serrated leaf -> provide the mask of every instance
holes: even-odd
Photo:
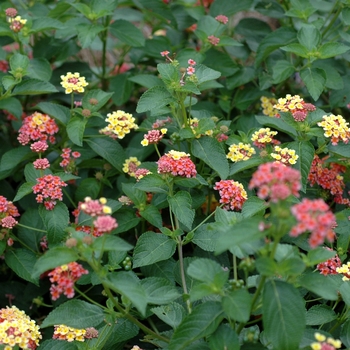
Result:
[[[134,250],[133,259],[133,266],[134,268],[142,266],[150,265],[156,262],[168,259],[173,255],[175,251],[176,245],[175,241],[164,235],[153,232],[144,232],[140,237],[137,242],[136,246]]]
[[[99,89],[93,89],[95,90],[90,90],[84,94],[84,96],[82,100],[82,107],[88,109],[93,113],[99,111],[110,99],[114,94],[114,92],[107,93]],[[93,98],[95,100],[94,105],[90,103]]]
[[[348,307],[350,306],[350,284],[345,281],[345,282],[341,284],[339,291],[341,295],[343,300]]]
[[[150,205],[146,205],[145,208],[139,211],[140,215],[152,225],[158,228],[164,227],[163,226],[163,220],[159,210],[156,206],[149,204]]]
[[[79,329],[82,329],[90,327],[95,327],[102,323],[104,319],[104,314],[102,308],[87,302],[80,300],[70,300],[60,305],[51,312],[50,312],[41,325],[41,329],[59,324],[63,324],[67,326]]]
[[[145,92],[140,98],[137,105],[136,109],[137,113],[143,113],[148,111],[152,111],[154,109],[159,109],[168,105],[171,103],[176,102],[175,100],[165,87],[161,86],[155,86]]]
[[[301,57],[305,58],[309,57],[309,53],[308,49],[304,46],[298,43],[291,43],[291,44],[281,47],[282,50],[289,52],[291,52]]]
[[[267,205],[265,201],[255,196],[251,196],[253,197],[248,197],[248,198],[244,203],[242,207],[242,214],[244,218],[249,218],[262,211],[266,211]]]
[[[140,181],[135,184],[135,188],[139,189],[140,190],[148,192],[161,193],[168,193],[168,187],[162,177],[156,174],[150,174],[146,176],[145,176],[139,180]]]
[[[43,81],[47,81],[47,82],[51,79],[52,71],[50,63],[44,58],[35,58],[30,61],[27,74],[29,77]]]
[[[36,254],[26,249],[18,248],[14,250],[7,251],[5,255],[5,261],[8,266],[21,278],[34,284],[39,285],[36,279],[32,277],[32,273],[36,260]]]
[[[150,304],[160,305],[167,304],[173,301],[181,296],[178,290],[171,282],[166,279],[157,277],[148,277],[141,280],[141,284],[146,292],[147,298],[147,302]]]
[[[192,145],[192,154],[196,157],[202,160],[214,170],[218,173],[221,179],[226,179],[229,173],[229,167],[225,152],[222,146],[219,141],[214,138],[208,137],[200,137],[202,138],[193,140]]]
[[[78,25],[77,24],[76,28],[78,31],[78,39],[80,43],[80,44],[83,49],[89,47],[100,32],[101,32],[105,29],[104,26],[98,24],[94,24],[82,23]]]
[[[13,169],[20,163],[24,160],[29,156],[31,156],[31,152],[29,147],[28,146],[22,147],[24,146],[21,147],[12,149],[3,154],[0,164],[0,171],[12,170]]]
[[[305,326],[305,309],[304,302],[299,292],[291,285],[285,282],[273,280],[269,280],[265,285],[263,293],[263,322],[265,335],[276,349],[294,350],[298,347],[303,335]]]
[[[229,16],[244,10],[249,10],[253,3],[253,0],[248,0],[236,2],[237,1],[216,0],[210,7],[210,14],[214,17],[221,14],[226,14],[224,15]]]
[[[349,51],[350,47],[340,43],[334,42],[329,42],[324,44],[320,47],[318,51],[321,59],[324,59],[341,55]]]
[[[217,233],[213,230],[208,229],[208,224],[205,224],[195,231],[194,236],[192,240],[193,243],[197,245],[202,249],[206,251],[211,251],[211,252],[215,251],[216,247]]]
[[[177,219],[189,229],[191,229],[193,222],[195,214],[192,208],[192,200],[191,195],[187,192],[183,191],[179,191],[173,196],[168,196],[169,206]]]
[[[147,74],[141,74],[130,77],[127,79],[146,88],[151,88],[155,86],[162,86],[163,84],[162,80],[155,76]]]
[[[71,343],[67,342],[63,342],[59,340],[49,339],[50,340],[45,340],[42,342],[40,342],[40,350],[78,350],[78,349],[77,345],[73,342]]]
[[[337,318],[337,314],[330,307],[326,305],[314,305],[307,311],[306,316],[306,325],[322,325],[330,322],[336,319]]]
[[[15,198],[14,197],[13,202],[15,202],[19,200],[25,196],[33,192],[33,191],[32,187],[36,184],[35,183],[27,182],[25,183],[23,183],[17,191]]]
[[[220,264],[213,260],[204,258],[199,258],[193,261],[192,261],[187,269],[187,274],[194,279],[203,282],[210,284],[215,284],[215,285],[219,291],[226,282],[228,278],[228,271],[223,270]]]
[[[231,291],[222,298],[222,306],[225,312],[229,317],[229,318],[234,320],[238,322],[242,322],[244,323],[249,320],[250,316],[252,297],[247,290],[243,289]]]
[[[30,28],[30,32],[33,33],[41,32],[45,30],[52,29],[59,29],[63,27],[63,23],[56,19],[47,17],[38,17],[40,18],[35,18],[33,21],[32,27]]]
[[[224,314],[221,306],[219,302],[208,301],[201,304],[194,308],[191,314],[187,315],[180,325],[175,330],[174,334],[169,343],[169,350],[184,350],[196,340],[208,336],[213,333],[224,318]]]
[[[307,48],[307,50],[311,51],[316,48],[319,44],[321,39],[321,35],[319,29],[318,29],[313,25],[307,24],[303,24],[301,28],[298,32],[297,37],[300,44]]]
[[[113,235],[107,235],[96,238],[92,245],[93,250],[95,251],[99,250],[108,251],[112,251],[125,252],[130,250],[134,247],[121,238],[117,236]]]
[[[0,101],[0,108],[9,112],[19,119],[21,118],[22,114],[23,111],[21,102],[16,98],[10,97]]]
[[[130,97],[134,90],[134,85],[129,79],[130,74],[128,73],[121,73],[111,79],[110,82],[109,86],[110,90],[114,91],[114,94],[112,98],[113,102],[117,105],[121,105],[127,102],[130,98]]]
[[[263,159],[259,157],[260,158],[251,158],[245,161],[241,161],[231,164],[230,167],[229,175],[231,176],[245,170],[253,168],[258,166],[263,163]]]
[[[182,321],[186,314],[186,312],[183,306],[182,305],[175,302],[170,303],[170,304],[162,306],[152,308],[151,310],[157,317],[170,326],[175,329]]]
[[[319,247],[309,251],[307,255],[308,263],[311,267],[322,262],[324,262],[330,259],[336,255],[336,252],[325,248],[323,247]]]
[[[76,116],[73,116],[69,121],[67,125],[67,129],[66,129],[69,139],[75,144],[79,146],[83,146],[83,137],[85,129],[88,120],[89,119]]]
[[[316,101],[322,93],[325,86],[326,79],[325,77],[326,75],[323,69],[315,68],[305,68],[300,71],[301,80],[302,79],[306,86],[312,98]]]
[[[65,230],[69,223],[69,212],[67,206],[61,202],[57,202],[53,210],[46,210],[45,206],[43,205],[39,207],[39,213],[47,230],[47,238],[49,245],[59,243],[65,238],[67,234]]]
[[[334,145],[329,144],[327,147],[330,152],[343,157],[350,158],[350,148],[348,144],[344,144],[342,141],[340,144]]]
[[[196,65],[196,71],[195,73],[198,80],[198,84],[201,84],[208,81],[217,79],[218,78],[221,76],[221,73],[206,66],[201,64],[197,64],[199,65]]]
[[[110,26],[110,31],[112,35],[116,37],[125,44],[126,44],[132,47],[141,47],[145,45],[145,39],[141,31],[128,21],[126,20],[120,19],[113,22]]]
[[[91,148],[95,152],[107,161],[118,170],[122,173],[122,169],[125,158],[125,153],[122,147],[117,141],[107,137],[105,138],[90,138],[85,140]]]
[[[165,84],[170,85],[175,82],[179,82],[180,78],[178,69],[172,65],[170,64],[163,63],[159,63],[157,66],[157,69],[160,75],[162,80]]]
[[[278,130],[288,134],[294,138],[298,137],[297,136],[296,130],[285,122],[284,119],[265,116],[255,116],[256,120],[262,125],[271,127]]]
[[[227,78],[226,81],[227,89],[232,90],[237,87],[241,86],[248,83],[256,78],[256,73],[254,68],[252,67],[244,67],[241,69],[233,75]]]
[[[348,319],[341,325],[340,339],[345,346],[350,347],[350,319]]]
[[[279,60],[273,65],[272,70],[272,76],[274,84],[277,84],[291,77],[294,72],[295,72],[295,68],[289,61],[283,60]]]
[[[67,125],[68,121],[70,118],[70,111],[67,107],[61,106],[61,105],[48,102],[41,102],[35,106],[43,112],[53,117],[62,123],[62,124]]]
[[[20,54],[18,53],[14,53],[16,54],[12,55],[9,61],[10,66],[11,70],[11,73],[14,74],[16,70],[18,70],[25,74],[30,62],[29,58],[25,55]]]
[[[238,336],[232,328],[227,324],[223,324],[219,326],[219,327],[215,332],[214,334],[210,336],[208,340],[210,348],[210,350],[238,350],[240,349],[240,345]]]
[[[15,95],[35,95],[53,93],[58,92],[58,91],[55,86],[48,82],[42,81],[35,79],[28,79],[30,80],[25,80],[23,81],[15,87],[12,93],[13,97]]]

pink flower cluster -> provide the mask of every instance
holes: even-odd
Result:
[[[162,140],[164,135],[167,131],[167,129],[163,128],[161,130],[153,129],[148,131],[147,134],[144,135],[144,139],[140,142],[143,146],[147,146],[150,144],[157,144]]]
[[[307,231],[311,232],[309,243],[311,248],[314,248],[324,243],[326,238],[329,242],[333,242],[335,237],[334,228],[336,225],[336,217],[331,211],[328,205],[321,199],[309,200],[311,199],[304,198],[301,203],[295,205],[291,208],[291,212],[297,220],[297,224],[291,229],[290,234],[292,237],[296,237]]]
[[[231,180],[222,180],[215,183],[214,189],[219,191],[220,198],[220,202],[225,204],[223,208],[229,210],[241,210],[244,203],[247,199],[247,194],[242,184],[238,182]]]
[[[213,35],[209,36],[207,37],[209,38],[207,38],[210,44],[214,45],[212,46],[217,46],[219,44],[220,40],[220,38],[216,37]]]
[[[172,123],[172,119],[169,116],[165,119],[157,119],[156,122],[153,123],[152,126],[153,129],[161,129],[164,125],[168,123]]]
[[[300,172],[290,167],[288,167],[279,162],[271,162],[269,163],[261,164],[253,175],[249,185],[249,189],[257,188],[258,190],[257,194],[259,198],[264,199],[269,198],[271,202],[277,202],[285,199],[292,195],[299,197],[299,191],[301,188],[301,177]]]
[[[157,163],[158,165],[158,174],[167,174],[175,176],[187,177],[188,178],[196,176],[197,172],[194,164],[190,158],[190,155],[185,153],[172,150],[166,154],[161,157]]]
[[[193,59],[189,59],[188,61],[189,67],[187,67],[186,71],[188,75],[193,75],[195,72],[195,67],[193,67],[197,64],[196,63]]]
[[[47,158],[40,158],[33,162],[34,167],[35,169],[44,170],[50,167],[50,164]]]
[[[71,262],[71,263],[57,267],[55,269],[48,273],[48,275],[52,284],[50,290],[52,300],[56,300],[63,294],[68,298],[74,298],[74,283],[84,274],[90,273],[85,269],[84,269],[82,265],[76,262]]]
[[[1,222],[0,220],[0,225],[5,228],[11,229],[16,225],[18,224],[14,217],[16,217],[20,216],[18,210],[12,202],[8,201],[5,197],[1,196],[0,197],[0,216]]]
[[[75,159],[79,158],[81,155],[79,152],[75,151],[71,152],[73,151],[69,148],[64,148],[63,147],[61,157],[64,159],[60,162],[60,166],[66,171],[70,171],[74,170],[75,166],[74,167]]]
[[[18,140],[22,145],[26,145],[31,141],[36,141],[38,140],[46,142],[48,139],[51,143],[55,143],[55,139],[54,134],[58,132],[59,129],[54,119],[50,118],[47,114],[43,114],[38,112],[34,112],[33,114],[25,118],[21,127],[19,130]]]
[[[337,270],[336,272],[337,267],[341,267],[342,265],[342,263],[338,255],[336,254],[335,256],[331,258],[324,262],[318,264],[316,269],[320,271],[320,274],[326,275],[333,274],[338,274]],[[327,247],[328,250],[332,251],[331,249]]]
[[[45,208],[48,210],[53,210],[57,202],[57,200],[62,201],[63,199],[62,187],[68,186],[67,184],[61,180],[59,176],[49,174],[44,176],[37,179],[37,184],[33,186],[33,190],[34,194],[37,194],[36,199],[37,203],[44,203]]]
[[[45,141],[36,141],[38,142],[34,142],[30,147],[32,151],[37,153],[41,153],[47,150],[49,146],[48,145]]]
[[[214,18],[219,22],[223,24],[227,24],[228,20],[228,17],[224,15],[219,15]]]

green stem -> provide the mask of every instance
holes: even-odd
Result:
[[[233,254],[233,274],[234,280],[238,281],[236,280],[238,280],[237,265],[237,259],[236,255]]]
[[[34,253],[34,254],[38,254],[38,252],[37,252],[30,247],[20,239],[16,236],[14,235],[10,235],[15,239],[13,240],[17,241],[23,246]]]
[[[157,144],[154,144],[155,149],[157,154],[158,154],[159,158],[161,158],[161,155],[158,148]]]
[[[18,226],[29,229],[34,231],[47,233],[47,231],[45,230],[43,230],[32,227],[22,224],[19,223],[15,226]]]
[[[334,6],[331,12],[332,14],[333,9],[335,9],[337,5],[338,7],[338,8],[332,19],[327,26],[323,31],[322,33],[322,37],[324,38],[326,33],[332,28],[335,22],[339,16],[341,12],[343,7],[341,6],[339,6],[338,1],[337,1]]]
[[[74,285],[74,290],[83,297],[91,303],[101,308],[107,312],[110,312],[111,310],[95,301],[89,297],[87,295]]]
[[[103,46],[102,47],[102,88],[103,90],[107,90],[106,68],[106,59],[107,45],[108,25],[111,17],[107,16],[105,18],[104,27],[105,25],[105,30],[102,36],[102,42]]]
[[[67,198],[69,201],[73,206],[75,208],[77,207],[73,200],[66,190],[63,188],[62,189],[64,194]]]
[[[74,92],[72,92],[71,95],[71,115],[74,108]]]

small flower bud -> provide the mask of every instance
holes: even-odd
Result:
[[[82,240],[82,242],[88,245],[91,245],[93,241],[93,238],[90,236],[85,236]]]
[[[69,238],[68,240],[67,238],[66,245],[69,248],[75,247],[77,244],[77,240],[74,238]]]
[[[83,109],[82,111],[82,115],[87,118],[91,116],[91,111],[87,109]]]
[[[97,105],[98,104],[98,100],[94,98],[91,98],[89,101],[90,104],[93,105]]]
[[[5,10],[6,16],[14,18],[12,17],[16,17],[18,12],[17,11],[15,8],[8,8]]]

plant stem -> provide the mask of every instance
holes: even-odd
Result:
[[[110,312],[111,310],[104,306],[98,303],[89,297],[87,295],[74,285],[74,290],[77,292],[83,297],[91,303],[101,308],[107,312]]]
[[[18,223],[17,226],[18,226],[29,229],[34,231],[47,233],[47,231],[45,230],[43,230],[32,227],[22,224]]]

